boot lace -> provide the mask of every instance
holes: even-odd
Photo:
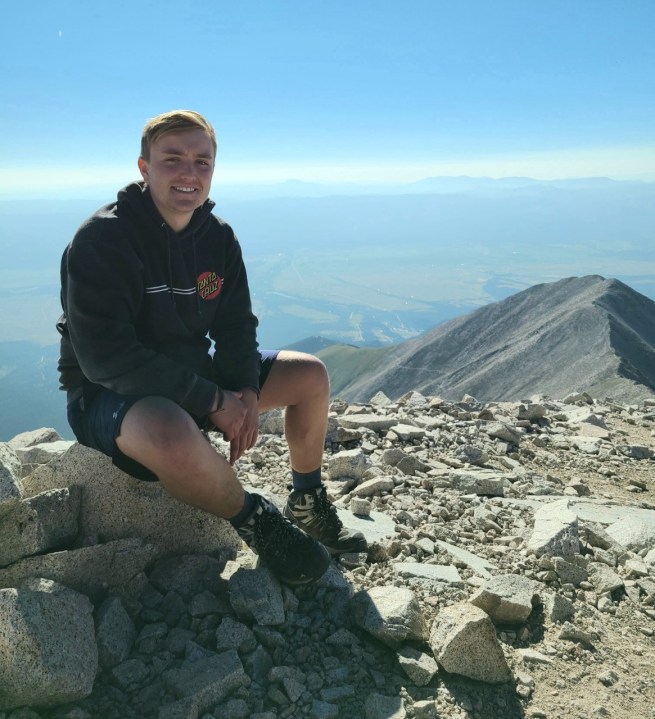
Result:
[[[330,502],[324,489],[317,493],[315,504],[315,510],[316,514],[319,519],[320,526],[324,528],[335,536],[339,534],[343,528],[343,524],[338,515],[336,507]]]
[[[303,544],[304,536],[291,522],[279,513],[264,510],[256,520],[253,535],[253,546],[260,554],[268,559],[273,559],[284,562]]]

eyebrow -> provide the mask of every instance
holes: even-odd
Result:
[[[173,146],[165,147],[161,148],[162,153],[169,155],[182,155],[185,153],[180,149]],[[213,159],[213,154],[201,153],[195,156],[202,159]]]

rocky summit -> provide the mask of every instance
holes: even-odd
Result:
[[[20,435],[0,446],[0,719],[337,719],[523,719],[655,719],[655,507],[653,478],[655,400],[628,405],[579,392],[557,400],[538,395],[520,402],[482,403],[469,395],[455,402],[410,391],[395,402],[379,393],[366,404],[332,401],[323,477],[345,523],[362,530],[370,541],[368,553],[341,556],[316,585],[291,589],[281,585],[240,541],[228,523],[174,502],[157,483],[141,483],[116,470],[107,459],[46,429]],[[281,505],[287,494],[288,456],[280,413],[263,416],[258,444],[236,467],[243,482]],[[226,451],[221,437],[210,435],[217,452]]]

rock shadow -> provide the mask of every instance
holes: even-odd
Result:
[[[525,719],[525,710],[515,691],[515,684],[511,682],[495,685],[474,681],[458,675],[448,673],[441,669],[438,675],[439,679],[454,700],[454,704],[464,711],[466,716],[472,719]]]

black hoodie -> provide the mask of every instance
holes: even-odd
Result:
[[[133,183],[119,192],[117,201],[100,209],[82,225],[63,255],[61,269],[63,315],[56,326],[61,334],[60,380],[70,402],[83,395],[88,402],[101,386],[125,395],[155,395],[169,398],[197,417],[208,415],[215,397],[218,378],[224,388],[235,390],[247,387],[258,389],[259,365],[256,337],[257,318],[252,313],[248,284],[239,244],[231,228],[211,213],[214,203],[208,200],[195,211],[187,228],[178,235],[163,220],[143,183]],[[213,362],[209,352],[211,344],[208,334],[215,346]]]

